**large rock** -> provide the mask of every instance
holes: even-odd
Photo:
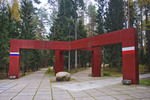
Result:
[[[66,72],[58,72],[56,75],[56,81],[70,81],[71,75],[70,73]]]

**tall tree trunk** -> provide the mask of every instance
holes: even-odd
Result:
[[[77,15],[75,11],[75,40],[77,40]],[[77,50],[75,50],[75,69],[77,73]]]
[[[143,15],[142,8],[143,10],[142,6],[140,9],[141,20],[141,24],[140,28],[141,26],[140,31],[141,43],[141,62],[143,66],[143,34],[142,33],[143,29],[143,25],[142,18],[143,20]]]
[[[70,49],[68,52],[68,72],[70,72]]]
[[[129,9],[130,5],[130,2],[129,1],[131,0],[128,0],[128,28],[130,28],[130,7]]]
[[[42,34],[42,28],[43,30],[42,23],[42,17],[41,20],[40,25],[41,25],[40,29],[39,40],[41,40]]]
[[[124,0],[124,14],[125,26],[125,30],[127,28],[126,17],[126,0]]]
[[[70,72],[70,49],[68,52],[68,72]],[[68,23],[69,33],[68,31],[69,35],[69,49],[70,47],[70,30],[69,26],[70,28],[70,23]]]
[[[79,50],[79,67],[84,67],[82,66],[81,65],[81,60],[80,55],[81,57],[81,52]]]
[[[91,18],[91,24],[92,36],[94,36],[94,20],[93,16],[91,16],[92,20]]]
[[[6,77],[8,77],[8,65],[6,68]]]
[[[150,28],[148,24],[148,10],[146,8],[145,12],[146,18],[146,34],[147,48],[147,54],[148,58],[149,70],[150,72],[150,32],[148,28]]]
[[[77,73],[77,50],[75,50],[75,69]]]
[[[55,22],[55,7],[53,7],[53,22]],[[54,26],[53,31],[53,35],[55,38],[55,23]]]
[[[23,49],[21,53],[22,53],[22,59],[23,59],[23,62],[22,61],[23,65],[22,65],[22,76],[24,76],[25,75],[25,65],[26,65],[25,59],[26,60],[26,56],[25,56],[26,55],[26,51],[24,51]],[[23,52],[23,53],[22,52]],[[20,54],[21,55],[21,54]]]
[[[148,42],[148,56],[149,62],[148,60],[149,64],[149,72],[150,70],[150,30],[147,30],[147,34],[148,38],[147,36]],[[146,27],[150,29],[150,26],[149,25]]]
[[[103,50],[103,72],[105,69],[105,64],[104,57],[105,51],[104,46],[102,52]]]
[[[84,9],[82,12],[82,24],[84,27]]]

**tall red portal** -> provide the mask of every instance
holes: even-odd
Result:
[[[133,28],[128,28],[130,29],[126,29],[108,33],[100,35],[94,36],[95,37],[86,38],[74,41],[69,42],[57,41],[47,41],[27,40],[18,40],[12,39],[10,45],[10,57],[9,72],[9,76],[10,78],[13,77],[19,78],[20,66],[20,49],[42,49],[55,50],[55,73],[60,72],[58,71],[63,71],[63,63],[64,65],[63,58],[63,51],[74,50],[81,50],[85,51],[89,49],[91,52],[92,50],[92,76],[96,77],[102,75],[100,74],[101,70],[101,48],[99,47],[106,45],[122,43],[122,47],[123,67],[123,79],[127,79],[132,81],[132,84],[138,84],[139,82],[139,74],[138,63],[139,65],[138,56],[138,44],[137,33],[135,29]]]

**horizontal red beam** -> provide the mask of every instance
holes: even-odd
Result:
[[[23,49],[43,49],[54,50],[58,50],[56,49],[61,50],[69,50],[69,42],[59,41],[46,41],[32,40],[24,40],[12,39],[11,42],[11,52],[15,52],[19,50],[20,48]]]
[[[31,40],[20,40],[12,39],[11,42],[11,50],[9,51],[14,52],[19,51],[20,47],[22,49],[41,49],[58,50],[71,50],[80,49],[82,51],[92,51],[92,49],[91,48],[99,46],[113,44],[120,43],[124,43],[123,47],[128,46],[134,46],[134,40],[133,42],[135,30],[134,28],[128,28],[130,29],[126,29],[117,31],[104,34],[91,37],[77,40],[75,41],[68,42],[60,41],[47,41]]]
[[[99,46],[114,44],[121,43],[125,42],[124,46],[134,46],[134,42],[133,39],[134,41],[135,29],[133,28],[128,28],[130,29],[126,29],[112,32],[104,34],[91,37],[78,40],[74,41],[73,40],[70,44],[72,50],[74,49],[89,48]]]

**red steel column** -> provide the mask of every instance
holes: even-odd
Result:
[[[9,70],[9,78],[19,78],[20,76],[20,50],[17,44],[12,40],[11,39],[10,46],[10,57]]]
[[[19,78],[20,76],[20,52],[18,51],[14,51],[16,52],[10,52],[10,57],[9,70],[9,78]]]
[[[92,76],[95,77],[100,77],[101,75],[101,47],[94,47],[92,53]]]
[[[127,44],[125,41],[122,45],[123,64],[123,80],[131,80],[131,83],[134,84],[138,84],[139,82],[139,69],[138,64],[139,66],[138,51],[138,44],[137,33],[135,32],[134,38],[131,42],[131,43],[130,45],[128,41]]]
[[[55,50],[55,74],[56,74],[61,71],[63,71],[64,63],[64,52],[60,50]]]

